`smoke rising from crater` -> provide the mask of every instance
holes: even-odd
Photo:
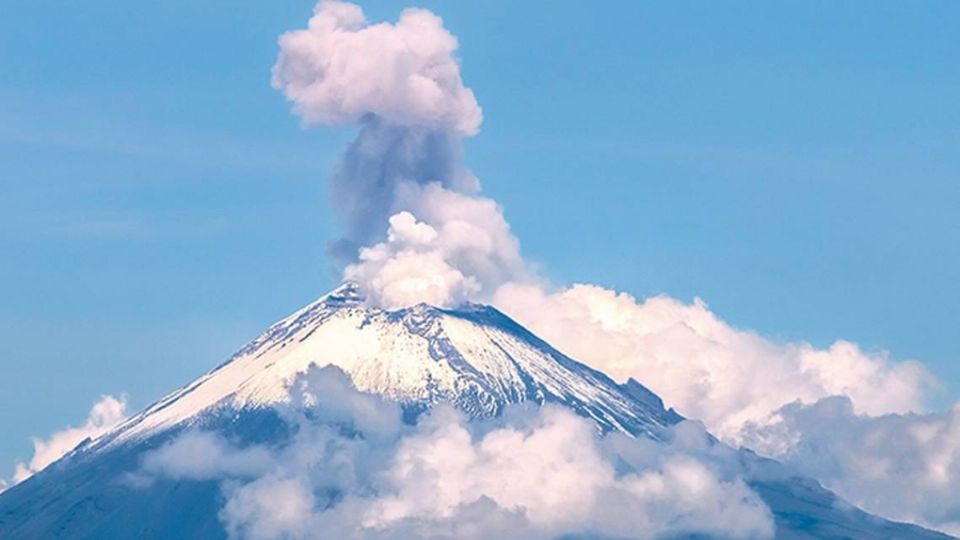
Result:
[[[317,5],[307,28],[286,33],[279,39],[280,53],[273,70],[273,86],[284,93],[305,124],[358,125],[361,131],[346,151],[331,181],[330,190],[334,208],[345,230],[345,236],[332,247],[336,255],[347,262],[354,260],[360,247],[374,243],[385,235],[387,218],[401,211],[410,211],[416,202],[404,196],[416,192],[408,187],[434,184],[458,193],[477,193],[480,185],[463,163],[462,140],[477,133],[483,116],[473,92],[463,84],[455,55],[458,40],[443,27],[442,19],[423,9],[405,9],[396,23],[369,24],[359,6],[333,0],[324,0]]]

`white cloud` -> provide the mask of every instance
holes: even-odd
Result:
[[[780,460],[817,479],[849,500],[869,511],[894,519],[913,522],[960,536],[960,401],[945,413],[869,416],[856,414],[850,400],[844,396],[821,399],[813,405],[790,404],[778,411],[772,422],[746,427],[745,442],[761,453]]]
[[[113,428],[125,418],[127,405],[125,397],[116,398],[105,394],[93,406],[89,412],[86,422],[81,427],[69,427],[61,431],[55,432],[46,439],[33,438],[34,456],[28,461],[17,462],[13,479],[13,483],[19,483],[40,471],[72,450],[79,444],[88,438],[93,439]]]
[[[142,459],[142,471],[148,476],[164,476],[176,479],[202,480],[226,476],[253,476],[264,473],[271,464],[271,453],[261,446],[254,446],[240,450],[235,448],[216,434],[199,431],[189,431],[156,450],[146,453]]]
[[[312,425],[316,424],[341,426],[351,432],[363,433],[366,439],[379,441],[393,439],[400,433],[403,424],[401,411],[397,404],[379,395],[357,391],[348,375],[338,368],[313,368],[307,372],[298,376],[291,388],[292,410],[285,420],[298,424],[304,431],[309,432]],[[309,411],[309,417],[303,417],[303,411]]]
[[[774,530],[769,509],[743,482],[735,451],[710,443],[702,426],[688,422],[676,427],[670,443],[631,439],[621,434],[600,436],[592,422],[558,406],[518,410],[501,419],[476,423],[446,405],[433,410],[413,426],[400,423],[400,407],[378,396],[356,392],[346,375],[335,368],[314,369],[295,383],[293,405],[281,415],[298,426],[290,443],[271,454],[271,463],[251,480],[249,467],[217,466],[213,463],[237,463],[238,457],[261,452],[261,447],[237,448],[211,436],[189,433],[166,448],[190,449],[148,472],[190,478],[222,477],[226,502],[219,515],[232,539],[314,538],[317,530],[332,538],[554,538],[567,534],[605,535],[634,538],[673,534],[702,533],[734,538],[770,538]]]
[[[307,538],[310,533],[309,517],[316,511],[317,501],[311,486],[302,479],[295,477],[267,476],[248,484],[232,493],[220,514],[230,538],[255,540],[264,539],[288,539]],[[330,538],[338,537],[333,534],[329,534]]]
[[[496,304],[561,350],[619,379],[637,378],[685,416],[702,420],[711,431],[732,444],[748,447],[763,455],[784,461],[801,473],[817,479],[854,504],[885,518],[912,522],[960,535],[960,508],[955,495],[960,492],[960,403],[946,413],[920,414],[934,379],[917,362],[892,362],[882,353],[867,353],[851,342],[839,341],[822,350],[805,343],[779,344],[720,320],[699,298],[690,305],[662,295],[639,302],[629,295],[590,285],[576,285],[552,294],[536,286],[508,284],[497,291]]]
[[[546,406],[522,424],[500,426],[479,435],[472,432],[459,415],[449,410],[440,410],[425,421],[418,432],[402,441],[385,476],[386,490],[367,504],[361,521],[366,528],[383,531],[405,523],[420,537],[445,532],[450,537],[464,537],[465,531],[454,528],[483,501],[500,514],[499,523],[515,521],[511,538],[543,537],[553,538],[567,534],[607,535],[621,537],[649,537],[690,532],[745,538],[772,535],[769,511],[754,493],[736,478],[726,479],[709,463],[679,445],[669,446],[613,436],[617,444],[597,437],[595,425],[565,409]],[[617,474],[617,463],[632,467],[629,473]],[[489,538],[485,531],[475,531],[473,538]]]
[[[396,23],[368,24],[360,7],[346,2],[323,0],[316,7],[306,29],[289,32],[280,37],[280,54],[273,71],[273,85],[294,102],[296,111],[309,123],[352,124],[372,115],[392,124],[454,131],[464,136],[475,134],[482,120],[482,113],[472,91],[463,84],[458,63],[454,55],[458,45],[456,38],[443,27],[442,20],[431,12],[420,9],[405,9]]]
[[[849,396],[856,411],[873,415],[921,410],[932,378],[918,362],[891,362],[882,354],[868,354],[852,343],[840,340],[825,350],[803,343],[778,344],[754,333],[733,327],[715,315],[699,298],[690,305],[662,295],[637,302],[632,296],[591,285],[576,285],[551,295],[538,286],[507,284],[496,293],[495,304],[562,351],[622,381],[632,377],[646,385],[685,416],[702,420],[713,433],[731,442],[741,442],[741,431],[747,423],[763,423],[779,408],[794,401],[810,403],[831,395]]]
[[[480,291],[480,285],[474,277],[465,275],[446,260],[438,244],[439,232],[431,226],[416,221],[414,216],[408,212],[401,212],[391,217],[387,241],[368,248],[360,249],[360,263],[348,266],[343,276],[359,283],[371,303],[388,308],[404,307],[421,302],[439,306],[447,306],[460,303]]]

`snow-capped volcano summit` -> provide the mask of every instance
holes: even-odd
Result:
[[[566,356],[494,308],[471,304],[447,310],[422,304],[394,311],[368,306],[355,284],[347,283],[268,328],[220,366],[151,405],[95,440],[88,440],[38,474],[0,494],[0,539],[68,538],[227,538],[222,518],[228,491],[257,472],[268,480],[278,469],[263,469],[265,460],[273,463],[292,446],[305,453],[326,456],[324,440],[302,442],[303,421],[319,422],[320,418],[305,416],[292,425],[284,415],[292,409],[298,382],[325,366],[335,366],[347,377],[363,407],[392,407],[401,423],[419,430],[421,413],[449,402],[470,421],[500,416],[510,404],[557,405],[552,411],[570,409],[590,423],[564,413],[586,427],[587,440],[556,449],[562,452],[596,444],[589,434],[622,433],[613,445],[629,440],[641,454],[654,447],[668,449],[684,419],[636,380],[622,384]],[[738,485],[771,512],[778,538],[943,539],[947,536],[871,516],[847,504],[813,480],[795,476],[778,463],[727,447],[708,436],[704,452],[719,449],[734,472],[726,485]],[[142,478],[148,459],[197,433],[207,434],[177,450],[186,461],[207,452],[206,463],[171,475]],[[311,490],[289,503],[308,513],[330,509],[344,495],[322,483],[328,507],[317,502]],[[581,483],[590,485],[593,473],[617,485],[617,469],[630,470],[626,463],[592,467]],[[299,534],[254,535],[258,538],[325,538],[328,531],[307,529]],[[469,434],[437,457],[440,463],[455,458],[463,445],[474,451]],[[308,476],[318,467],[344,465],[337,453],[302,470]],[[393,457],[345,466],[349,471],[375,468]],[[700,538],[715,536],[710,529],[669,529]],[[425,535],[398,532],[386,527],[378,530],[392,538],[419,538]],[[698,514],[700,501],[695,495],[679,516]],[[467,500],[470,512],[492,502],[485,496]],[[218,467],[241,475],[230,479],[209,474]],[[547,500],[562,500],[574,493],[551,492]],[[362,432],[332,444],[351,446]],[[521,498],[507,515],[513,516],[528,502]],[[377,495],[377,487],[364,486],[362,496]],[[721,504],[736,503],[740,494],[718,500]],[[610,537],[583,531],[577,538]],[[242,508],[232,507],[233,516],[248,517]],[[698,480],[687,488],[702,491],[704,484]],[[373,537],[354,530],[347,537]],[[248,537],[231,529],[231,537]],[[592,460],[590,452],[575,455]]]
[[[405,309],[389,311],[367,306],[356,284],[348,282],[275,324],[217,368],[137,414],[104,439],[103,443],[116,444],[180,425],[195,422],[205,413],[225,408],[240,410],[266,407],[289,400],[289,385],[312,366],[335,365],[347,373],[358,390],[383,395],[404,405],[413,414],[438,403],[450,402],[472,417],[497,416],[511,402],[561,403],[594,420],[600,428],[660,439],[663,429],[681,419],[671,411],[665,411],[659,398],[634,380],[619,386],[607,376],[563,355],[491,306],[469,304],[453,311],[421,304]]]

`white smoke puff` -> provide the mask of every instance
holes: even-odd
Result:
[[[895,520],[908,521],[960,536],[960,429],[960,401],[945,413],[869,416],[856,414],[848,397],[824,398],[813,405],[791,404],[778,411],[773,421],[764,425],[747,426],[745,442],[760,453],[781,460],[801,472],[816,478],[848,500],[866,510]]]
[[[779,345],[751,332],[734,328],[712,313],[700,299],[689,305],[667,297],[654,297],[639,303],[629,295],[590,285],[577,285],[553,294],[535,286],[507,284],[496,293],[496,305],[561,350],[620,380],[639,379],[683,415],[703,421],[712,432],[733,443],[740,442],[740,432],[747,423],[763,423],[779,408],[793,401],[810,403],[831,395],[849,396],[856,411],[873,415],[921,410],[933,378],[916,362],[891,362],[882,354],[867,354],[850,342],[839,341],[827,349],[817,349],[805,343]]]
[[[468,196],[447,190],[436,184],[424,186],[405,184],[397,199],[418,214],[405,211],[392,215],[386,241],[361,250],[358,263],[348,266],[344,272],[345,278],[359,283],[372,303],[387,308],[400,308],[421,302],[448,307],[473,299],[489,299],[501,284],[508,281],[529,279],[530,274],[519,252],[519,245],[496,203],[490,199]]]
[[[506,282],[530,281],[534,275],[521,255],[519,242],[513,234],[500,206],[494,200],[483,197],[467,195],[445,188],[435,183],[425,185],[403,184],[398,190],[397,197],[399,205],[409,210],[420,219],[438,229],[440,234],[438,240],[452,265],[477,278],[486,294],[484,298],[489,300],[497,287]]]
[[[279,38],[280,54],[273,71],[273,86],[281,90],[294,103],[295,109],[307,123],[348,124],[356,123],[368,116],[374,116],[394,125],[418,126],[434,130],[451,130],[463,136],[475,135],[482,120],[482,113],[472,91],[464,86],[456,57],[457,39],[444,28],[441,19],[429,11],[418,9],[405,9],[396,24],[383,23],[368,25],[360,7],[346,2],[324,0],[317,5],[306,29],[288,32]]]
[[[447,262],[440,247],[436,242],[439,234],[433,227],[416,221],[413,215],[407,212],[401,212],[391,217],[387,241],[369,248],[361,249],[359,263],[347,267],[344,273],[346,278],[358,282],[366,294],[370,302],[388,309],[404,307],[422,302],[438,306],[455,305],[479,290],[480,286],[474,278],[466,276]]]
[[[294,477],[280,477],[271,475],[260,478],[253,482],[233,491],[219,515],[225,526],[229,538],[251,540],[310,539],[310,518],[316,510],[317,503],[311,486],[302,480]],[[328,534],[332,531],[324,531],[331,538],[338,537]]]
[[[93,405],[84,424],[79,427],[69,427],[61,431],[55,432],[46,439],[33,438],[34,455],[28,462],[17,462],[13,479],[13,483],[19,483],[45,468],[62,457],[86,439],[93,439],[109,431],[125,418],[127,404],[125,396],[115,397],[108,395],[104,395]]]

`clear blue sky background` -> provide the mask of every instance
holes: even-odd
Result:
[[[519,2],[419,2],[442,16],[461,41],[464,77],[480,99],[486,119],[480,134],[468,143],[469,161],[490,195],[501,201],[527,253],[555,282],[591,281],[643,296],[662,292],[687,300],[699,294],[726,320],[780,340],[804,339],[821,346],[843,337],[903,359],[922,359],[945,382],[944,403],[960,390],[960,215],[960,39],[960,4],[952,2]],[[336,233],[325,194],[325,181],[351,130],[302,129],[268,79],[280,32],[305,25],[312,1],[162,0],[141,2],[4,0],[0,22],[0,428],[0,475],[7,475],[15,457],[30,455],[29,437],[79,422],[99,394],[126,392],[137,409],[216,365],[258,331],[336,284],[323,248]],[[371,19],[395,19],[405,2],[385,1],[365,6]]]

